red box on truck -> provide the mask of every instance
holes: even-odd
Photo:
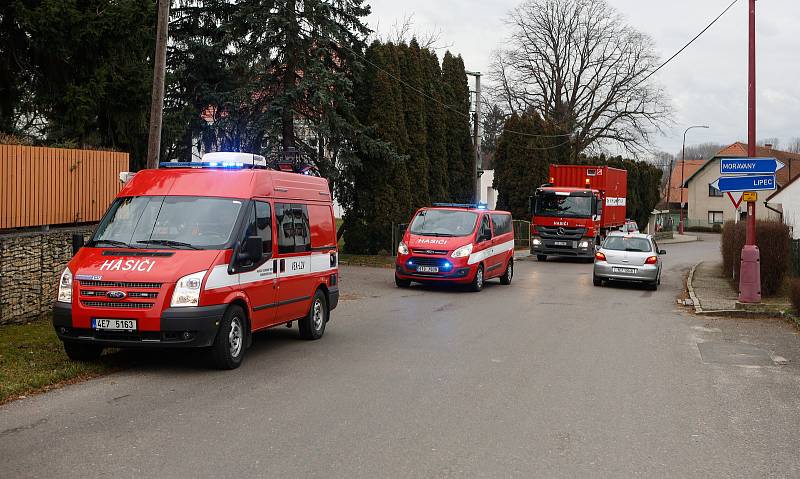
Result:
[[[627,188],[627,171],[603,166],[569,165],[550,165],[550,182],[536,190],[531,202],[532,219],[531,228],[531,252],[542,262],[549,256],[568,256],[590,258],[594,257],[594,249],[611,229],[622,226],[626,221]]]

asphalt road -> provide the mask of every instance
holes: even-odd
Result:
[[[282,328],[258,335],[242,368],[231,372],[206,371],[192,354],[134,354],[135,368],[0,407],[0,477],[275,477],[365,478],[388,477],[800,477],[800,342],[794,329],[783,322],[698,319],[676,305],[684,275],[695,261],[719,255],[715,237],[699,243],[669,246],[663,285],[657,293],[634,287],[593,287],[589,263],[519,261],[513,285],[491,284],[480,294],[418,286],[406,291],[394,288],[391,269],[342,268],[343,300],[321,342],[303,342],[293,330]],[[779,354],[791,362],[777,367],[769,359]]]

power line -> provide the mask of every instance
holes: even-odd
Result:
[[[723,16],[740,0],[733,0],[726,8],[699,33],[667,60],[641,80],[635,84],[632,88],[635,88],[644,82],[668,64],[691,45],[698,39],[708,30]]]

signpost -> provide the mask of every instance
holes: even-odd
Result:
[[[722,175],[747,174],[766,174],[773,175],[785,166],[782,162],[774,158],[722,158],[720,165],[720,171]]]
[[[768,191],[776,189],[776,179],[775,175],[750,175],[746,176],[721,177],[710,185],[722,192],[737,192],[760,191]]]

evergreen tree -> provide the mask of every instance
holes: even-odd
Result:
[[[522,135],[505,131],[498,138],[494,159],[495,174],[493,187],[498,190],[498,198],[497,207],[511,212],[515,218],[521,219],[530,217],[529,204],[530,198],[541,184],[546,182],[550,164],[558,161],[553,157],[551,139],[525,135],[546,135],[547,129],[544,122],[536,113],[520,116],[514,113],[505,123],[505,130],[522,133]]]
[[[406,164],[407,157],[390,154],[384,148],[376,148],[375,144],[359,139],[354,145],[359,161],[350,163],[347,168],[348,186],[343,186],[347,200],[345,247],[348,252],[368,253],[389,252],[394,246],[391,242],[393,225],[406,221],[411,211],[411,189]],[[362,76],[355,84],[354,95],[359,120],[370,128],[369,132],[371,137],[401,150],[407,148],[408,142],[405,133],[405,117],[402,93],[397,83],[399,59],[394,45],[385,45],[375,42],[366,50],[367,66]]]
[[[408,155],[407,170],[409,175],[409,179],[413,184],[411,191],[411,203],[414,209],[430,204],[429,187],[430,166],[427,149],[427,132],[425,114],[426,101],[424,97],[416,91],[406,88],[401,90],[403,98],[405,131],[408,137]],[[425,86],[422,67],[421,49],[415,39],[408,45],[397,45],[400,56],[401,77],[409,84]]]
[[[448,50],[445,54],[442,62],[443,94],[444,102],[450,107],[445,111],[446,123],[446,143],[448,162],[449,193],[452,201],[465,203],[473,201],[474,192],[473,173],[474,153],[470,130],[470,93],[463,61],[460,56],[453,56]]]
[[[434,202],[445,202],[450,200],[448,176],[448,159],[446,139],[446,113],[442,105],[444,101],[443,92],[442,74],[438,59],[434,51],[427,49],[421,51],[423,70],[423,80],[422,85],[428,95],[433,100],[426,100],[425,105],[426,148],[429,163],[429,175],[428,186],[430,199]]]

